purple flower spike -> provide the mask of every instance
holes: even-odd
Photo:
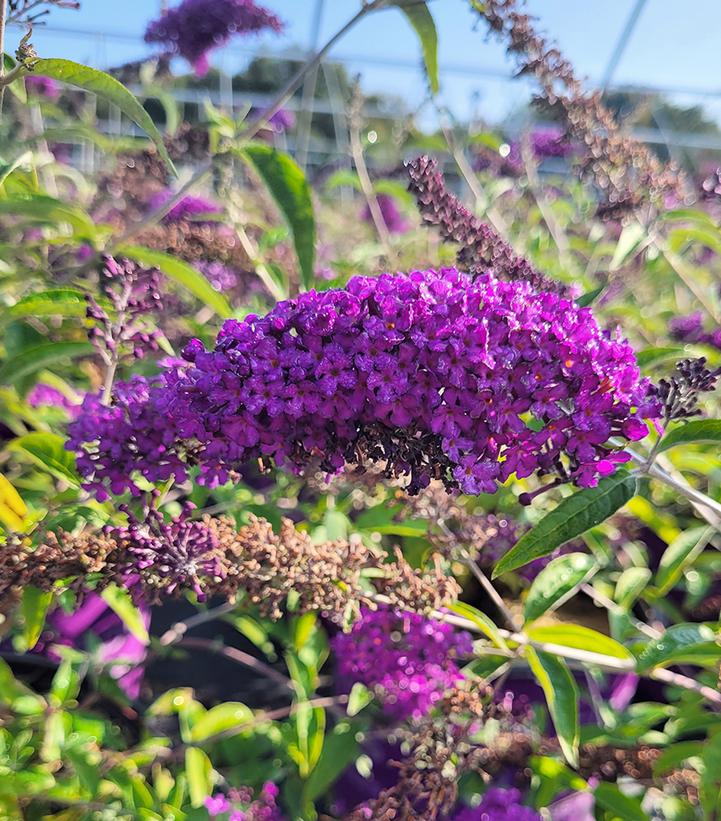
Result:
[[[505,789],[492,787],[484,794],[480,805],[475,808],[464,808],[453,816],[452,821],[542,821],[542,817],[535,810],[522,805],[520,792],[516,789]]]

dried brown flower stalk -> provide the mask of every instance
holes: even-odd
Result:
[[[501,279],[526,281],[539,290],[565,293],[565,285],[544,276],[525,259],[517,254],[511,247],[495,230],[475,216],[453,195],[447,191],[436,161],[426,156],[422,156],[405,164],[410,178],[409,190],[414,194],[421,215],[426,224],[438,226],[443,240],[460,244],[461,248],[458,254],[458,264],[473,275],[490,271]]]
[[[507,51],[516,58],[520,74],[532,74],[540,84],[542,98],[561,112],[569,135],[582,142],[585,150],[581,165],[584,175],[594,180],[600,191],[599,215],[618,218],[648,203],[660,205],[667,196],[683,199],[685,195],[685,179],[677,167],[663,164],[644,144],[623,133],[613,115],[602,102],[600,91],[585,91],[570,62],[552,45],[536,32],[530,16],[517,12],[517,0],[486,0],[482,3],[472,0],[472,4],[486,20],[492,30],[507,41]]]
[[[220,595],[232,600],[243,597],[255,604],[265,616],[275,619],[281,618],[290,594],[294,594],[296,612],[317,612],[340,621],[350,607],[364,603],[372,606],[379,594],[399,607],[427,613],[455,600],[460,590],[454,579],[444,574],[438,561],[432,574],[412,569],[398,551],[394,562],[368,549],[360,540],[314,543],[308,534],[297,530],[291,521],[285,519],[278,534],[266,520],[254,517],[238,530],[230,518],[205,516],[193,524],[192,534],[183,524],[160,531],[160,537],[145,538],[148,527],[145,523],[93,532],[47,534],[42,544],[33,549],[25,539],[11,537],[0,553],[0,596],[17,596],[23,587],[30,585],[46,591],[59,585],[83,592],[87,587],[87,574],[93,574],[92,589],[101,589],[114,582],[130,588],[137,597],[151,604],[192,589],[207,596]],[[170,536],[172,543],[162,542]]]

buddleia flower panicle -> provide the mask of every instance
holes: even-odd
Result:
[[[204,805],[210,818],[222,821],[283,821],[284,817],[276,802],[279,792],[278,787],[271,782],[266,782],[256,798],[252,789],[248,787],[244,787],[228,790],[227,794],[219,793],[207,798]]]
[[[583,150],[580,159],[583,173],[594,180],[599,194],[599,214],[610,217],[619,217],[648,203],[661,207],[666,198],[683,201],[686,196],[686,182],[678,168],[673,165],[665,166],[644,144],[622,132],[612,114],[601,101],[601,93],[585,91],[572,66],[556,47],[546,41],[535,29],[531,17],[518,12],[516,0],[488,0],[475,6],[493,31],[506,41],[508,52],[516,59],[521,75],[532,74],[540,85],[542,99],[561,112],[568,135],[579,142]]]
[[[145,34],[145,42],[160,45],[165,48],[167,53],[179,55],[189,62],[199,76],[204,76],[209,69],[208,56],[211,51],[225,45],[235,36],[255,34],[265,30],[280,32],[284,25],[274,13],[250,0],[183,0],[178,5],[167,11],[148,25]]]
[[[399,553],[392,562],[383,552],[373,552],[359,540],[315,543],[307,533],[299,532],[289,520],[284,520],[277,534],[268,521],[254,517],[238,529],[228,517],[192,516],[189,507],[178,517],[167,521],[152,507],[137,517],[124,507],[129,522],[123,526],[108,526],[99,531],[47,533],[36,547],[19,536],[11,536],[0,552],[0,594],[14,599],[27,584],[49,591],[56,585],[87,593],[88,575],[94,591],[114,583],[128,588],[139,602],[152,604],[193,592],[200,598],[217,595],[229,600],[242,599],[257,607],[263,615],[275,620],[282,618],[289,595],[295,596],[295,612],[316,612],[340,623],[362,604],[373,607],[378,596],[395,607],[416,612],[431,612],[454,602],[461,590],[451,575],[447,576],[438,564],[429,572],[411,568]]]
[[[485,792],[479,805],[474,808],[464,808],[453,815],[451,821],[542,821],[542,816],[531,808],[523,804],[520,791],[514,788],[508,789],[504,788],[492,787]]]
[[[717,380],[721,374],[721,367],[712,371],[706,367],[707,360],[704,356],[696,359],[686,359],[677,363],[674,374],[667,378],[661,379],[655,389],[658,400],[663,405],[663,416],[666,423],[675,420],[687,419],[702,413],[698,405],[700,394],[715,391]]]
[[[147,328],[145,317],[163,309],[160,291],[161,275],[157,269],[147,269],[128,259],[117,259],[105,255],[101,275],[101,289],[111,308],[110,312],[90,294],[86,294],[86,317],[93,323],[87,335],[106,364],[117,362],[128,356],[137,359],[143,358],[147,352],[158,350],[158,332]]]
[[[381,606],[373,610],[364,608],[348,633],[339,634],[333,641],[338,673],[350,684],[360,682],[376,693],[386,713],[396,719],[419,718],[430,710],[447,690],[457,685],[462,678],[459,665],[464,658],[472,654],[472,640],[470,634],[456,630],[448,624],[417,614],[397,611],[387,606]]]
[[[395,198],[391,195],[381,193],[376,196],[376,198],[383,221],[390,233],[406,233],[410,228],[410,223],[407,218],[403,215],[399,209]],[[361,216],[364,222],[371,224],[372,218],[370,206],[366,205],[363,210]]]
[[[458,264],[473,275],[491,271],[500,279],[512,281],[526,281],[537,289],[564,294],[566,289],[563,284],[546,277],[535,269],[527,260],[515,253],[511,247],[493,228],[476,217],[453,195],[447,190],[436,161],[425,155],[406,163],[410,181],[409,189],[414,196],[422,219],[429,225],[437,226],[444,241],[459,244]]]
[[[257,459],[299,472],[319,469],[335,474],[348,465],[383,465],[387,475],[407,479],[407,491],[414,495],[436,477],[449,489],[473,494],[494,492],[510,476],[550,475],[588,488],[629,457],[609,440],[641,440],[648,431],[643,419],[655,415],[659,402],[648,398],[649,382],[641,378],[631,346],[615,333],[598,329],[590,310],[556,294],[537,292],[526,282],[501,282],[488,273],[474,279],[454,269],[352,278],[346,288],[306,293],[278,304],[266,315],[226,321],[212,350],[193,339],[182,351],[188,366],[168,369],[159,382],[119,386],[109,409],[101,408],[93,397],[86,398],[80,417],[70,427],[69,448],[75,450],[86,485],[99,492],[139,492],[132,476],[139,474],[152,481],[185,480],[188,465],[199,465],[199,481],[213,486],[231,480],[243,466]]]

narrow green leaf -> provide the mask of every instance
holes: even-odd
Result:
[[[33,62],[33,71],[37,73],[80,88],[93,93],[115,105],[153,140],[162,159],[177,177],[175,168],[166,149],[162,136],[154,124],[152,119],[134,95],[119,81],[106,73],[66,59],[53,58],[49,59],[39,59]]]
[[[92,237],[96,232],[96,228],[90,216],[78,207],[44,195],[35,194],[31,197],[16,197],[0,200],[0,215],[10,215],[49,225],[57,225],[66,223],[72,227],[75,233],[84,237]]]
[[[87,303],[84,292],[75,289],[67,288],[59,288],[31,294],[23,298],[10,308],[8,312],[12,317],[43,316],[83,317],[86,315]]]
[[[191,747],[186,750],[185,759],[185,771],[187,779],[191,803],[194,808],[202,807],[205,801],[212,793],[212,775],[213,769],[211,761],[203,751],[195,747]]]
[[[665,435],[660,444],[658,452],[662,452],[681,444],[721,443],[721,420],[715,419],[702,419],[688,422],[673,429]]]
[[[253,711],[244,704],[237,702],[225,702],[211,708],[196,721],[192,727],[189,740],[197,742],[203,741],[211,737],[230,730],[235,727],[247,725],[253,721]]]
[[[645,230],[639,223],[631,223],[622,229],[614,254],[609,266],[609,271],[614,271],[621,267],[638,247],[645,235]]]
[[[653,762],[653,771],[656,776],[661,776],[673,769],[678,769],[687,759],[701,755],[704,748],[704,742],[700,741],[680,741],[664,749],[660,756]]]
[[[44,627],[47,613],[53,598],[52,592],[46,592],[32,586],[24,587],[22,594],[21,609],[23,624],[22,636],[26,651],[30,650],[35,647]]]
[[[578,587],[590,578],[597,567],[596,559],[589,554],[579,553],[573,553],[560,556],[550,562],[538,575],[531,586],[524,607],[524,615],[527,622],[535,620],[553,607],[559,606],[571,596]]]
[[[460,616],[464,617],[475,624],[483,634],[487,636],[496,646],[509,653],[508,644],[500,633],[498,628],[490,618],[474,607],[464,602],[459,601],[448,606],[448,609]]]
[[[579,694],[576,683],[566,664],[560,658],[531,647],[525,647],[525,654],[532,671],[544,693],[562,751],[568,762],[575,768],[578,764],[578,751],[580,736],[578,705]]]
[[[267,187],[288,225],[291,231],[300,269],[302,284],[306,290],[312,287],[314,279],[315,235],[315,222],[312,199],[311,188],[302,170],[291,157],[266,144],[255,142],[247,145],[243,148],[241,154],[248,159]]]
[[[76,488],[80,486],[81,481],[76,469],[76,463],[75,456],[65,448],[65,440],[57,434],[42,432],[31,432],[13,440],[10,444],[11,449],[18,450],[25,454],[38,466],[57,478],[67,482]]]
[[[684,532],[671,543],[664,552],[660,560],[655,580],[657,595],[664,596],[677,583],[684,571],[703,551],[714,532],[713,528],[698,527]]]
[[[85,667],[85,661],[73,661],[70,657],[66,657],[62,661],[55,674],[52,681],[50,693],[55,702],[56,706],[60,706],[68,702],[76,699],[80,691],[82,680],[81,672]]]
[[[682,357],[684,353],[684,348],[677,346],[665,346],[661,347],[649,347],[639,351],[636,354],[636,359],[640,369],[656,363],[670,359],[678,359]]]
[[[149,636],[142,615],[134,603],[128,591],[113,584],[103,590],[101,596],[108,605],[120,618],[128,629],[140,642],[149,643]]]
[[[339,776],[360,754],[360,747],[356,739],[357,731],[350,723],[344,722],[335,726],[332,732],[326,736],[322,752],[305,785],[304,798],[308,801],[314,801],[326,792]]]
[[[597,297],[601,294],[605,287],[606,286],[602,285],[581,295],[575,300],[577,305],[580,307],[586,307],[593,303]]]
[[[26,348],[16,355],[5,360],[0,367],[0,384],[14,384],[24,377],[63,360],[78,358],[92,354],[94,350],[91,344],[86,342],[63,342],[59,343],[47,342],[30,348]]]
[[[632,654],[623,645],[611,638],[590,628],[575,624],[561,624],[545,626],[531,626],[525,632],[533,641],[573,648],[625,660],[633,660]]]
[[[360,682],[355,682],[349,694],[347,706],[346,710],[348,715],[352,717],[356,715],[364,709],[373,699],[373,695],[369,689]]]
[[[614,814],[614,816],[625,821],[649,821],[649,817],[643,810],[639,800],[626,795],[613,783],[601,781],[594,790],[594,796],[597,804]]]
[[[673,663],[678,656],[703,647],[710,643],[714,643],[715,633],[707,626],[702,624],[686,623],[681,623],[670,626],[660,638],[650,640],[637,657],[637,670],[642,673],[658,666],[663,666]]]
[[[426,72],[432,94],[437,94],[439,90],[438,49],[438,35],[433,17],[426,3],[415,0],[395,0],[394,5],[398,6],[418,35],[421,45]]]
[[[233,312],[226,298],[216,290],[202,273],[184,261],[165,253],[138,246],[124,246],[118,249],[119,253],[146,265],[157,268],[168,277],[178,283],[213,310],[223,319],[230,317]]]
[[[613,475],[601,480],[596,488],[589,488],[579,491],[563,500],[532,529],[525,534],[499,562],[494,569],[493,578],[522,566],[537,558],[548,555],[556,548],[604,521],[630,500],[636,494],[636,478],[621,468]]]
[[[617,604],[625,610],[629,611],[642,591],[645,589],[652,576],[652,572],[646,567],[630,567],[623,571],[617,580],[614,597]]]

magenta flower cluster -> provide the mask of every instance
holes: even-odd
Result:
[[[413,494],[435,477],[468,494],[491,493],[511,475],[552,474],[588,488],[629,458],[609,444],[609,438],[636,440],[646,436],[644,417],[657,413],[657,402],[648,399],[648,382],[641,379],[632,349],[626,341],[598,328],[590,310],[556,294],[535,292],[526,282],[500,282],[489,274],[472,279],[454,269],[352,278],[345,289],[311,292],[278,304],[265,316],[226,321],[211,351],[194,339],[182,351],[190,366],[165,373],[165,386],[154,391],[144,385],[136,396],[122,387],[112,409],[102,409],[92,398],[71,430],[71,447],[79,451],[79,468],[92,487],[105,483],[133,490],[130,474],[137,469],[148,479],[185,478],[180,452],[201,468],[200,481],[212,485],[225,482],[245,463],[257,457],[299,471],[311,464],[335,473],[347,463],[384,462],[392,475],[410,477],[409,492]]]
[[[54,102],[58,100],[61,93],[61,89],[59,83],[52,78],[42,75],[28,74],[25,79],[25,85],[28,92],[45,98]]]
[[[162,220],[167,223],[173,223],[188,220],[202,222],[204,217],[222,213],[222,207],[216,203],[203,197],[191,195],[186,195],[177,203],[173,205]],[[173,192],[169,190],[164,190],[152,197],[149,203],[149,210],[154,211],[169,202],[173,196]]]
[[[339,634],[332,642],[340,676],[351,683],[360,682],[378,694],[386,713],[395,719],[419,718],[428,713],[437,701],[463,678],[456,660],[472,654],[472,640],[470,634],[455,630],[448,624],[416,614],[401,612],[383,606],[375,610],[364,609],[349,633]]]
[[[669,323],[670,334],[675,340],[691,344],[705,344],[721,350],[721,326],[709,332],[704,328],[703,315],[699,312],[688,315],[675,317]]]
[[[452,821],[542,821],[542,817],[534,810],[522,804],[520,791],[514,788],[506,789],[492,787],[486,791],[479,806],[472,808],[464,808],[453,816]]]
[[[149,24],[145,33],[145,42],[161,44],[168,53],[179,55],[189,61],[199,76],[206,74],[209,68],[208,55],[212,50],[225,45],[236,35],[253,34],[268,29],[278,32],[282,30],[283,24],[277,16],[252,0],[183,0],[179,5],[171,9]]]
[[[205,807],[211,819],[221,818],[230,821],[283,821],[283,817],[276,801],[279,791],[277,785],[266,781],[257,799],[253,799],[253,791],[249,788],[244,787],[239,789],[230,790],[228,794],[216,794],[206,799]]]
[[[60,408],[66,412],[70,417],[75,417],[79,411],[79,402],[71,399],[55,387],[45,383],[37,383],[31,390],[27,397],[27,401],[30,407],[34,408],[47,407],[53,407]]]

